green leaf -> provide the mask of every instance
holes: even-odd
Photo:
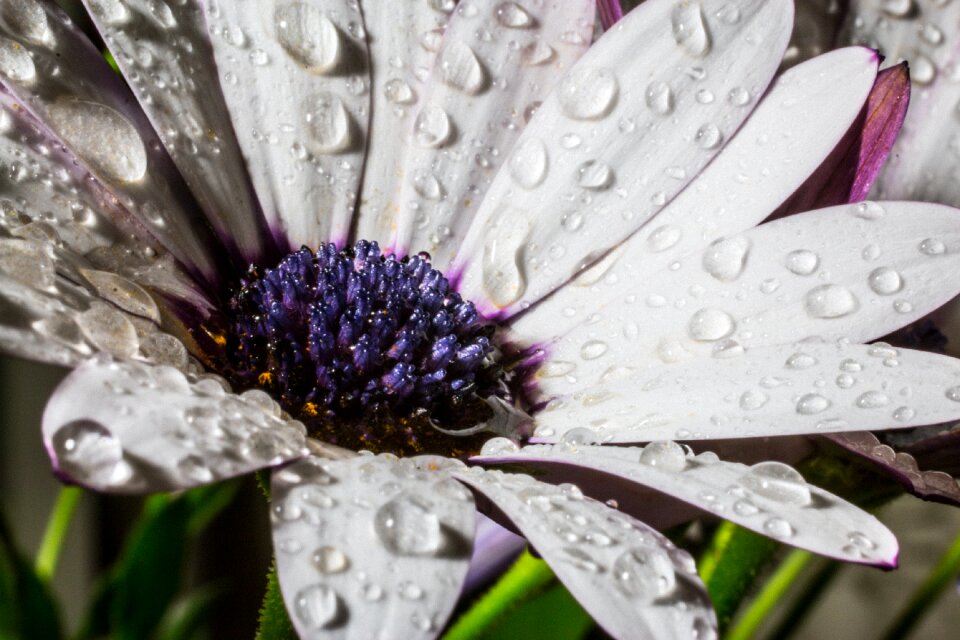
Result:
[[[155,635],[157,640],[194,640],[204,637],[204,631],[217,600],[222,593],[221,589],[210,586],[206,586],[186,597],[179,599],[174,605],[170,607],[158,626],[158,630]]]
[[[18,551],[4,519],[0,516],[0,638],[27,638],[39,640],[57,639],[62,637],[58,609],[55,601],[46,583],[38,577],[32,564]]]
[[[127,540],[119,560],[97,587],[95,598],[77,640],[103,636],[125,640],[135,640],[149,636],[155,632],[183,586],[184,567],[189,547],[196,535],[229,503],[236,491],[236,483],[223,483],[190,490],[174,498],[167,495],[152,495],[146,502],[141,516]]]
[[[297,640],[298,637],[289,618],[278,582],[275,563],[269,571],[267,578],[267,586],[260,612],[259,627],[256,636],[256,640]]]
[[[479,636],[485,640],[511,640],[517,638],[549,638],[553,640],[581,640],[594,626],[593,620],[563,585],[557,582],[509,613],[491,629]]]

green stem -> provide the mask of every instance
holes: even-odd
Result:
[[[790,552],[737,621],[726,636],[726,640],[747,640],[752,637],[761,624],[768,616],[773,608],[783,597],[810,562],[813,557],[810,553],[800,550]]]
[[[49,519],[36,557],[35,566],[38,577],[42,580],[49,582],[53,577],[67,531],[83,491],[78,487],[61,487]]]
[[[805,618],[821,601],[822,595],[844,564],[836,561],[821,561],[821,566],[809,581],[800,597],[793,603],[776,628],[768,637],[780,640],[788,640],[801,628]]]
[[[554,575],[545,562],[525,552],[491,589],[452,625],[444,636],[444,640],[466,640],[478,638],[491,629],[502,619],[507,611],[521,604],[528,598],[534,595],[553,582]]]
[[[938,599],[946,588],[956,577],[960,570],[960,536],[958,536],[940,559],[934,569],[913,596],[888,629],[883,638],[889,640],[906,637],[927,611]]]

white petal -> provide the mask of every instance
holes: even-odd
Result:
[[[530,137],[521,149],[513,146],[525,126],[564,72],[586,51],[593,28],[594,2],[578,0],[553,7],[496,0],[476,0],[452,15],[417,112],[438,108],[448,115],[451,134],[443,143],[429,143],[429,128],[417,128],[414,121],[413,140],[406,157],[400,216],[394,245],[399,253],[427,251],[438,268],[444,269],[457,251],[486,192],[498,170],[506,163],[513,178],[524,189],[535,189],[548,175],[550,162],[544,142]]]
[[[371,70],[370,117],[370,147],[365,161],[361,195],[354,221],[355,238],[376,240],[385,248],[395,231],[399,208],[399,199],[404,173],[406,149],[410,142],[413,119],[423,98],[423,82],[427,77],[449,16],[444,3],[418,2],[367,2],[363,7]]]
[[[310,458],[272,473],[272,523],[279,581],[290,616],[301,638],[432,638],[438,634],[457,601],[469,562],[474,533],[475,513],[471,494],[444,471],[417,470],[415,459],[399,460],[389,457],[364,456],[332,461]]]
[[[5,90],[0,98],[0,105],[9,110],[23,109],[44,123],[41,136],[54,139],[76,157],[78,171],[90,173],[90,187],[101,198],[129,211],[182,262],[212,280],[214,267],[210,242],[197,216],[196,207],[172,162],[127,88],[85,36],[68,22],[65,13],[44,8],[37,15],[44,15],[44,37],[17,39],[23,36],[12,24],[0,23],[0,33],[11,42],[15,56],[33,65],[34,73],[3,73]]]
[[[729,91],[743,87],[755,95],[763,91],[772,77],[788,38],[792,17],[792,4],[782,0],[744,0],[736,20],[717,17],[726,0],[676,4],[671,0],[656,0],[642,4],[602,37],[566,75],[543,104],[517,143],[520,150],[534,137],[545,143],[550,162],[546,178],[533,190],[516,186],[506,168],[497,175],[455,260],[455,271],[463,269],[462,294],[480,303],[486,314],[510,315],[545,295],[634,232],[703,169],[746,117],[749,110],[726,101]],[[642,47],[643,56],[636,57],[637,47]]]
[[[120,69],[177,167],[219,234],[235,243],[244,259],[255,262],[262,256],[264,248],[261,218],[225,103],[200,3],[165,3],[152,0],[107,1],[85,0],[91,16]]]
[[[650,527],[601,503],[584,497],[574,485],[556,486],[535,481],[528,476],[474,468],[456,476],[490,500],[524,536],[548,563],[562,583],[604,629],[616,638],[716,638],[716,620],[704,587],[697,574],[692,558]]]
[[[44,441],[57,473],[64,479],[103,491],[130,493],[184,489],[301,458],[305,452],[304,425],[280,418],[280,408],[261,391],[249,391],[240,396],[227,393],[214,379],[193,380],[171,367],[96,359],[79,366],[62,382],[47,404],[42,423]]]
[[[944,356],[878,345],[823,344],[814,342],[749,349],[742,355],[728,359],[697,358],[669,367],[631,372],[624,370],[601,386],[581,386],[550,402],[538,416],[535,436],[552,441],[577,428],[587,428],[602,442],[638,442],[668,439],[737,438],[900,428],[960,420],[960,360]]]
[[[547,336],[560,335],[581,322],[603,303],[624,299],[624,283],[649,281],[651,273],[664,269],[684,254],[702,248],[720,236],[738,233],[759,223],[787,198],[819,167],[859,114],[877,73],[876,53],[862,48],[845,48],[821,56],[787,71],[776,79],[748,119],[719,155],[671,202],[638,232],[603,260],[516,319],[511,326],[512,333],[523,342],[543,341]],[[731,93],[724,98],[745,105],[758,98],[745,91]]]
[[[661,271],[648,274],[631,286],[622,285],[618,299],[592,309],[592,315],[548,348],[549,359],[574,363],[579,384],[595,385],[610,367],[621,365],[640,367],[658,366],[691,357],[723,357],[744,348],[795,342],[809,337],[844,338],[860,342],[883,336],[926,314],[952,298],[959,291],[953,275],[960,263],[960,211],[939,205],[896,202],[864,203],[829,208],[784,218],[712,243],[704,250],[682,256]],[[549,395],[559,388],[551,381],[544,381],[544,391]]]
[[[216,61],[221,73],[221,84],[260,204],[277,234],[282,231],[293,247],[331,241],[343,244],[347,237],[359,187],[369,119],[369,74],[363,20],[356,3],[345,0],[311,0],[303,2],[251,2],[211,5],[206,14]]]
[[[752,466],[718,460],[713,453],[691,456],[677,443],[662,441],[644,447],[608,447],[565,444],[527,447],[516,453],[504,456],[482,456],[473,460],[486,464],[520,463],[548,473],[551,478],[564,477],[587,488],[577,477],[609,473],[589,485],[597,491],[596,499],[615,499],[625,510],[627,502],[641,504],[648,487],[784,543],[845,561],[895,566],[898,547],[894,535],[872,515],[826,491],[806,483],[796,470],[777,462],[762,462]]]

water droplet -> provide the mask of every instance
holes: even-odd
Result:
[[[414,582],[407,580],[400,582],[397,586],[397,592],[400,597],[406,600],[418,600],[423,598],[424,593],[422,588]]]
[[[394,78],[387,81],[384,87],[384,95],[389,102],[396,104],[409,104],[413,102],[415,98],[412,87],[404,80],[398,78]]]
[[[736,280],[741,274],[745,266],[750,248],[750,241],[744,236],[735,236],[714,241],[703,254],[702,265],[705,271],[718,280],[724,282],[730,282]]]
[[[853,216],[867,220],[876,220],[885,216],[886,212],[884,208],[879,203],[868,201],[852,204],[848,210]]]
[[[901,276],[896,270],[888,267],[880,267],[875,269],[869,274],[868,281],[870,288],[876,293],[882,295],[891,295],[898,292],[902,289],[903,283]]]
[[[713,341],[728,337],[735,330],[735,320],[725,311],[713,308],[703,308],[694,313],[688,325],[688,333],[691,338],[698,341]]]
[[[521,58],[524,64],[528,66],[537,66],[545,64],[549,62],[555,57],[555,50],[547,44],[540,41],[537,41],[526,46],[522,51]]]
[[[674,39],[687,53],[695,57],[701,57],[707,54],[710,48],[710,38],[704,21],[700,4],[686,0],[682,0],[676,4],[671,12],[671,26]]]
[[[806,276],[811,274],[819,267],[819,257],[817,254],[807,250],[795,250],[786,255],[786,268],[794,274]]]
[[[345,150],[350,144],[350,117],[341,99],[330,92],[321,92],[305,98],[302,107],[309,134],[308,141],[311,148],[314,152],[322,154],[334,153]]]
[[[487,456],[496,456],[513,454],[520,451],[519,445],[515,442],[505,437],[495,437],[485,441],[480,450],[480,455]]]
[[[16,239],[0,239],[0,272],[22,283],[37,289],[50,290],[54,285],[56,277],[56,270],[54,261],[46,249],[32,242]]]
[[[0,72],[10,80],[19,83],[29,84],[36,78],[36,70],[33,60],[29,53],[20,43],[0,37]]]
[[[191,484],[206,484],[214,480],[214,475],[212,471],[207,465],[203,458],[199,456],[191,454],[180,459],[177,464],[177,471],[182,475],[184,480]]]
[[[828,409],[832,404],[827,398],[815,393],[809,393],[802,396],[798,401],[796,407],[796,413],[803,415],[814,415],[822,412]]]
[[[331,626],[335,623],[339,615],[341,606],[339,596],[329,586],[317,584],[306,588],[298,592],[294,600],[294,607],[297,616],[306,628],[312,630],[317,630]]]
[[[521,297],[527,287],[526,279],[522,270],[522,262],[531,228],[529,219],[520,212],[513,211],[511,216],[505,221],[500,222],[483,250],[482,269],[482,286],[490,301],[501,308],[513,303]]]
[[[918,245],[918,250],[925,255],[932,256],[945,254],[946,248],[943,242],[937,239],[931,238],[926,238]]]
[[[750,95],[748,91],[742,87],[737,86],[731,89],[727,97],[729,103],[735,106],[746,106],[750,101]]]
[[[47,121],[77,154],[86,161],[94,172],[109,181],[124,183],[139,182],[147,172],[147,156],[144,144],[137,130],[126,118],[116,111],[98,103],[76,99],[64,99],[50,105],[47,114]]]
[[[509,28],[516,28],[520,29],[533,27],[534,23],[533,19],[526,10],[515,2],[501,2],[495,9],[495,15],[498,23]]]
[[[740,480],[742,485],[756,494],[780,503],[798,506],[804,506],[811,503],[811,490],[799,472],[787,465],[779,462],[770,461],[756,464],[751,467]]]
[[[336,26],[315,6],[301,2],[288,2],[276,7],[274,14],[274,27],[277,39],[284,50],[294,61],[313,73],[324,74],[331,72],[335,67],[341,55],[341,36]]]
[[[86,421],[77,421],[64,426],[55,433],[52,439],[53,448],[56,455],[59,468],[70,476],[82,482],[99,485],[115,486],[125,484],[132,477],[132,470],[123,459],[123,450],[121,444],[108,429],[97,423]]]
[[[124,3],[120,0],[90,0],[90,5],[93,12],[96,15],[109,26],[120,26],[126,23],[130,17],[130,12]]]
[[[671,594],[676,588],[676,576],[673,566],[665,550],[655,548],[633,548],[618,556],[611,568],[617,587],[628,596],[651,600]]]
[[[899,299],[894,301],[893,305],[893,309],[899,313],[907,314],[913,312],[913,305],[908,300]]]
[[[722,140],[722,134],[716,125],[708,123],[701,126],[697,131],[695,135],[695,140],[700,147],[707,150],[715,149],[719,145]]]
[[[960,386],[954,386],[947,389],[945,393],[946,397],[951,400],[955,402],[960,402]]]
[[[783,539],[789,538],[793,536],[794,530],[788,522],[782,518],[778,517],[774,517],[764,521],[763,529],[766,534],[774,538]]]
[[[759,512],[759,508],[753,503],[745,499],[739,499],[734,502],[733,509],[734,513],[741,516],[746,517],[754,515]]]
[[[139,347],[139,340],[135,327],[126,316],[110,305],[100,302],[95,302],[75,319],[83,334],[93,345],[106,352],[116,356],[129,358],[134,356],[137,352]]]
[[[639,457],[640,463],[671,473],[683,471],[686,466],[687,458],[685,451],[680,445],[672,441],[657,441],[646,445],[642,450]]]
[[[930,58],[918,52],[907,56],[910,61],[910,79],[915,83],[922,86],[930,84],[936,76],[937,68]]]
[[[910,13],[913,6],[913,0],[881,0],[880,7],[883,12],[893,17],[903,17]]]
[[[446,112],[440,107],[431,103],[422,108],[414,121],[414,131],[417,142],[423,147],[432,148],[439,148],[448,142],[452,133],[452,125]]]
[[[36,43],[49,44],[53,42],[52,34],[50,29],[46,12],[42,6],[35,0],[14,0],[0,4],[0,15],[15,34]]]
[[[533,189],[542,183],[546,175],[547,169],[547,149],[541,140],[532,136],[526,138],[517,146],[508,163],[510,175],[518,185],[526,189]]]
[[[652,230],[646,240],[648,248],[653,252],[659,252],[664,251],[676,245],[679,241],[682,235],[681,231],[678,227],[671,225],[664,225]]]
[[[451,40],[444,48],[439,55],[439,63],[438,67],[441,81],[445,84],[459,91],[472,95],[479,93],[484,88],[486,79],[484,69],[471,48],[463,42]]]
[[[868,391],[861,394],[856,401],[856,405],[861,408],[878,408],[883,407],[889,404],[890,400],[886,394],[876,391]]]
[[[428,200],[439,201],[443,196],[443,188],[439,181],[434,174],[424,171],[418,171],[414,173],[412,182],[415,191],[422,197]]]
[[[441,547],[442,537],[439,519],[432,511],[429,503],[425,498],[404,492],[380,507],[375,516],[375,529],[379,537],[388,549],[396,553],[413,555],[430,554],[434,553]]]
[[[655,113],[659,115],[666,115],[672,112],[673,108],[673,96],[669,85],[661,81],[653,81],[647,87],[645,95],[645,101],[648,107]]]
[[[824,319],[831,318],[837,318],[849,315],[857,310],[859,306],[858,300],[850,290],[843,286],[831,284],[823,284],[812,289],[805,295],[804,305],[807,312],[811,317]]]
[[[742,393],[739,400],[740,407],[744,410],[751,411],[759,409],[768,403],[769,399],[769,395],[761,391],[748,390]]]
[[[557,89],[558,100],[563,111],[569,117],[576,120],[590,120],[602,118],[610,112],[617,98],[619,89],[616,77],[611,69],[594,67],[576,67],[562,79]]]
[[[563,433],[561,440],[564,444],[576,446],[586,446],[600,444],[596,432],[586,427],[576,427]]]
[[[899,407],[893,412],[892,417],[899,422],[910,422],[916,416],[916,412],[913,408],[906,406]]]
[[[608,349],[607,343],[599,340],[589,340],[582,345],[580,352],[581,358],[585,360],[593,360],[605,354]]]
[[[809,368],[818,363],[817,359],[805,353],[797,352],[788,357],[785,363],[786,368],[794,370],[801,370]]]
[[[577,182],[580,187],[593,190],[603,190],[609,188],[614,180],[614,175],[612,169],[606,164],[598,161],[590,160],[581,164],[577,169]]]

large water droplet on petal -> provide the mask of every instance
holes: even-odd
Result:
[[[819,267],[819,256],[811,251],[805,250],[797,250],[789,253],[786,257],[786,266],[788,270],[795,274],[804,276],[812,274]]]
[[[122,485],[132,477],[132,470],[123,458],[123,450],[121,444],[108,429],[99,424],[87,421],[79,421],[65,425],[54,434],[52,441],[59,468],[70,476],[82,482],[99,485]]]
[[[671,23],[672,31],[675,41],[689,54],[696,57],[701,57],[707,54],[710,48],[710,38],[703,18],[701,6],[698,2],[687,0],[680,0],[671,12]]]
[[[56,279],[55,263],[45,248],[34,243],[18,239],[0,239],[0,272],[22,283],[40,290],[48,290],[52,288]]]
[[[460,41],[455,40],[449,42],[440,54],[438,66],[442,82],[455,89],[471,95],[479,93],[485,86],[485,72],[475,53],[468,45]]]
[[[336,153],[347,149],[350,145],[351,140],[350,129],[350,117],[342,100],[334,94],[329,92],[321,92],[306,98],[302,106],[304,119],[307,125],[309,135],[307,141],[310,147],[315,153],[324,154]]]
[[[805,309],[811,317],[824,319],[843,317],[856,311],[859,306],[858,300],[850,290],[843,286],[831,284],[825,284],[814,288],[807,293],[804,300]]]
[[[94,14],[110,26],[120,26],[126,23],[130,17],[130,12],[124,3],[120,0],[88,0],[90,6]]]
[[[36,43],[48,44],[52,43],[53,39],[46,12],[42,6],[35,0],[9,0],[0,4],[0,16],[17,35]]]
[[[740,275],[745,267],[750,247],[750,240],[743,236],[735,236],[718,240],[711,244],[703,254],[702,264],[705,271],[718,280],[725,282],[736,280]]]
[[[95,302],[75,319],[85,337],[97,348],[118,357],[133,357],[137,352],[139,345],[139,340],[135,327],[127,317],[110,305],[100,302]]]
[[[605,163],[593,160],[588,160],[577,167],[577,182],[580,187],[593,190],[603,190],[609,188],[614,180],[613,170]]]
[[[452,133],[452,126],[448,115],[440,106],[431,103],[425,106],[418,114],[414,123],[414,134],[417,141],[421,146],[429,148],[439,148],[448,142]]]
[[[722,339],[732,334],[735,328],[735,320],[725,311],[713,308],[703,308],[694,313],[688,325],[688,333],[692,339],[699,341],[713,341]]]
[[[546,175],[547,169],[547,151],[542,141],[534,137],[528,137],[519,144],[513,153],[508,164],[511,176],[517,184],[526,189],[532,189],[542,183]]]
[[[812,415],[820,413],[828,409],[832,403],[827,398],[815,393],[809,393],[802,396],[798,401],[796,407],[797,413],[803,415]]]
[[[687,461],[686,451],[680,445],[672,441],[660,441],[650,443],[643,448],[639,457],[640,463],[668,472],[680,472],[686,467]]]
[[[759,495],[781,503],[799,506],[805,506],[811,502],[811,493],[809,487],[801,475],[793,468],[783,463],[770,461],[756,464],[751,467],[741,479],[741,484],[748,489]]]
[[[490,240],[484,247],[482,262],[482,285],[485,293],[493,304],[501,308],[505,307],[519,299],[526,289],[527,284],[523,269],[523,260],[528,238],[532,228],[528,218],[523,212],[514,211],[512,215],[500,221]]]
[[[562,79],[557,89],[557,95],[562,110],[568,117],[578,120],[589,120],[602,118],[611,111],[618,95],[619,89],[616,77],[611,69],[594,67],[580,67],[574,69]]]
[[[349,560],[345,554],[336,547],[328,546],[322,546],[317,548],[311,557],[311,562],[321,574],[334,574],[344,572],[349,566]]]
[[[611,569],[618,588],[629,596],[647,600],[651,600],[671,594],[676,589],[676,573],[666,552],[658,548],[635,548],[622,553],[614,562]]]
[[[438,517],[432,512],[430,503],[424,498],[405,492],[394,498],[380,507],[375,516],[374,523],[377,534],[386,547],[395,553],[412,555],[433,554],[440,548],[442,541],[442,534]]]
[[[32,58],[29,53],[20,43],[0,37],[0,72],[10,80],[19,83],[30,83],[36,78],[36,69]]]
[[[645,101],[647,105],[651,110],[659,115],[666,115],[672,112],[673,108],[673,97],[671,89],[665,82],[659,81],[653,81],[647,87],[645,94]]]
[[[515,2],[510,2],[503,2],[496,6],[495,13],[497,22],[506,27],[519,29],[533,27],[534,21],[530,14],[521,6]]]
[[[297,617],[308,630],[318,630],[332,626],[339,616],[341,606],[340,599],[334,590],[325,585],[318,584],[307,587],[296,594],[294,601],[294,607]]]
[[[876,293],[882,295],[891,295],[901,291],[903,284],[902,279],[899,273],[894,269],[887,267],[879,267],[871,272],[868,278],[868,282],[871,289]]]
[[[277,6],[274,12],[274,26],[277,39],[287,54],[300,65],[314,73],[323,74],[330,72],[336,65],[340,57],[341,47],[341,36],[335,25],[317,7],[301,2],[291,2]]]
[[[398,78],[394,78],[387,81],[384,87],[384,94],[388,101],[397,104],[408,104],[413,102],[415,97],[412,87],[404,80]]]
[[[49,106],[46,120],[77,154],[88,163],[93,171],[108,181],[126,183],[139,181],[145,176],[147,169],[147,154],[143,141],[132,123],[116,111],[102,104],[78,99],[63,99]]]

